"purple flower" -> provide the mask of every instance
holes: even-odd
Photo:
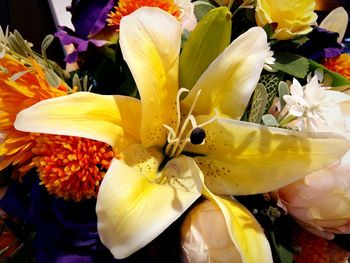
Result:
[[[65,27],[62,27],[60,31],[55,34],[60,40],[63,45],[73,44],[75,48],[74,51],[66,56],[65,61],[69,63],[76,61],[78,57],[78,53],[86,51],[90,43],[98,47],[105,45],[109,41],[105,40],[94,39],[94,36],[101,32],[105,29],[107,16],[114,6],[114,0],[75,0],[68,9],[72,14],[72,21],[75,31]]]
[[[139,263],[143,262],[156,263],[161,262],[176,263],[180,262],[179,258],[178,243],[178,231],[181,221],[175,223],[160,236],[150,244],[128,258],[119,260],[115,259],[107,248],[101,243],[97,230],[97,219],[95,211],[96,199],[92,199],[78,202],[68,201],[49,195],[44,186],[39,185],[39,180],[35,174],[23,176],[23,183],[16,182],[12,182],[9,187],[4,196],[0,201],[0,208],[7,212],[11,217],[15,217],[24,222],[34,225],[36,231],[34,244],[26,244],[35,251],[36,263],[97,263],[101,262],[106,263]]]
[[[36,232],[35,238],[33,246],[36,253],[36,262],[41,263],[52,262],[56,263],[79,262],[83,263],[102,262],[117,262],[106,248],[102,244],[99,238],[97,230],[97,221],[95,211],[95,199],[77,203],[72,201],[66,201],[49,195],[44,187],[40,185],[36,177],[26,177],[24,183],[13,182],[0,202],[0,207],[10,215],[21,219],[35,226]]]
[[[338,33],[328,31],[325,29],[319,27],[315,27],[311,33],[307,37],[310,39],[303,45],[297,49],[297,53],[314,60],[319,61],[325,58],[330,58],[335,57],[341,54],[343,50],[343,46],[337,42]]]

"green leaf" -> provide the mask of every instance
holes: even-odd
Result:
[[[270,231],[270,235],[272,243],[273,248],[274,247],[277,254],[279,258],[281,263],[292,263],[293,261],[293,255],[286,247],[279,243],[275,234],[273,231]]]
[[[276,127],[280,125],[279,124],[275,117],[271,114],[267,114],[262,116],[262,120],[265,125],[270,126]]]
[[[50,86],[55,87],[55,88],[59,87],[61,80],[57,74],[51,69],[47,68],[49,69],[45,69],[45,77]]]
[[[31,71],[29,70],[24,71],[18,72],[14,74],[10,77],[10,81],[15,81],[21,77]]]
[[[80,79],[78,75],[79,74],[74,73],[76,74],[73,75],[72,82],[73,87],[77,87],[78,91],[82,91],[82,89]]]
[[[340,74],[332,71],[328,69],[322,65],[312,60],[309,60],[309,71],[313,73],[315,70],[319,69],[323,70],[323,71],[325,75],[327,74],[332,77],[332,84],[331,82],[332,87],[348,86],[350,85],[350,81],[346,78]]]
[[[252,103],[251,108],[249,114],[248,121],[251,122],[256,123],[260,123],[263,115],[264,114],[267,103],[267,97],[268,97],[265,86],[263,84],[259,83],[258,83],[256,88],[254,91],[252,99]]]
[[[278,91],[280,100],[281,108],[282,109],[283,109],[286,103],[283,97],[285,95],[289,95],[289,88],[287,83],[283,81],[281,81],[278,86]]]
[[[225,7],[220,7],[212,10],[200,21],[190,35],[190,36],[184,46],[180,56],[180,85],[185,88],[190,89],[194,86],[198,79],[211,63],[230,43],[231,31],[231,12]]]
[[[263,84],[265,87],[267,94],[267,103],[265,108],[265,112],[267,111],[272,104],[275,97],[276,96],[279,83],[282,79],[283,78],[283,74],[280,73],[282,72],[277,72],[271,73],[273,72],[268,72],[264,71],[261,76],[259,80],[259,83]]]
[[[208,2],[204,1],[196,1],[194,7],[194,13],[197,20],[198,21],[199,21],[210,11],[216,7],[214,6]]]
[[[263,28],[265,31],[269,39],[272,37],[275,32],[276,29],[278,25],[278,23],[269,23],[271,24],[266,24]]]
[[[297,47],[299,47],[306,43],[308,40],[309,42],[309,38],[305,36],[301,36],[296,38],[295,38],[291,40],[291,44],[292,43],[296,44]]]
[[[271,66],[275,69],[284,72],[297,78],[305,78],[309,70],[309,60],[304,57],[297,55],[288,53],[276,52],[275,51],[274,56],[276,59],[275,63]]]
[[[52,42],[54,38],[54,36],[52,35],[47,35],[44,39],[41,44],[41,52],[44,59],[45,61],[47,58],[46,53],[46,49],[49,47]]]

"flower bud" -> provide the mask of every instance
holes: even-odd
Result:
[[[231,30],[231,14],[227,7],[219,7],[208,12],[200,21],[192,32],[184,46],[180,56],[180,86],[190,90],[213,60],[230,44]]]
[[[317,171],[307,176],[303,179],[284,187],[278,191],[279,201],[282,207],[284,207],[290,215],[294,217],[301,225],[313,233],[328,239],[332,239],[335,233],[343,233],[350,234],[350,178],[349,174],[350,166],[350,150],[346,155],[338,162],[328,168]]]
[[[219,208],[212,202],[207,200],[195,207],[187,216],[181,228],[181,245],[183,262],[190,263],[197,263],[218,262],[223,263],[227,262],[234,263],[242,263],[240,254],[233,243],[229,235],[223,214]]]

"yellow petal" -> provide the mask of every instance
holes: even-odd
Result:
[[[137,169],[133,168],[122,161],[115,159],[113,160],[109,169],[102,182],[97,199],[98,232],[103,243],[116,258],[123,258],[128,256],[143,247],[155,238],[161,233],[172,223],[201,195],[201,186],[200,171],[192,159],[184,156],[173,159],[167,163],[163,169],[158,175],[161,179],[154,181],[148,180],[154,175],[144,176],[144,171],[154,172],[154,165],[149,166],[150,163],[145,161],[153,157],[151,152],[147,155],[145,151],[138,152],[136,147],[136,151],[129,151],[129,153],[139,157],[139,161],[129,159],[133,164],[138,163]],[[160,163],[152,162],[158,167]]]
[[[245,207],[234,200],[229,198],[220,197],[210,193],[210,198],[219,206],[224,216],[228,229],[229,234],[233,242],[240,253],[243,263],[259,262],[260,263],[273,263],[271,251],[269,243],[260,225],[251,213]]]
[[[349,142],[343,137],[334,134],[324,133],[304,133],[258,125],[250,123],[220,118],[216,121],[204,127],[206,136],[204,145],[188,145],[185,151],[203,155],[194,158],[204,175],[206,184],[211,191],[217,194],[243,195],[267,192],[281,187],[299,179],[314,171],[327,166],[343,156],[349,148]],[[208,118],[196,118],[199,124]]]
[[[321,23],[319,27],[326,29],[329,31],[338,32],[339,36],[337,40],[339,43],[342,42],[348,23],[348,19],[349,21],[348,15],[346,11],[343,7],[338,7],[330,12],[327,16]]]
[[[142,143],[147,147],[156,145],[162,147],[166,140],[166,134],[167,130],[163,127],[163,123],[174,127],[176,119],[175,103],[178,86],[178,69],[181,33],[181,28],[179,22],[171,15],[161,9],[148,7],[143,7],[122,19],[120,26],[120,43],[123,56],[131,71],[138,87],[142,102]]]
[[[98,95],[91,93],[80,92],[71,95],[45,100],[38,103],[22,111],[18,114],[14,125],[16,129],[21,131],[65,135],[84,137],[104,142],[114,147],[118,147],[119,150],[136,141],[140,141],[140,132],[141,106],[140,101],[131,97]]]
[[[189,108],[192,104],[199,89],[202,90],[194,111],[198,114],[210,114],[216,108],[219,112],[232,118],[239,119],[242,115],[257,84],[266,59],[269,54],[269,49],[266,34],[262,28],[255,27],[240,36],[225,49],[222,54],[215,59],[197,82],[194,87],[182,103],[184,107]]]

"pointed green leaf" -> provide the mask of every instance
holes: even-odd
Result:
[[[276,59],[275,63],[272,66],[273,68],[286,73],[293,76],[297,78],[303,78],[307,75],[309,67],[309,60],[299,55],[291,54],[283,52],[276,52],[275,51],[274,56]]]
[[[77,76],[79,75],[75,73],[73,76],[72,81],[73,87],[77,87],[78,91],[82,91],[82,89],[79,76]]]
[[[42,42],[41,47],[41,52],[44,59],[45,61],[47,57],[46,56],[46,50],[50,45],[52,42],[54,38],[54,36],[52,35],[47,35]]]
[[[10,77],[10,81],[15,81],[27,73],[31,71],[29,70],[24,71],[18,72],[14,74]]]
[[[212,4],[206,1],[196,1],[194,7],[194,13],[196,17],[197,21],[199,21],[211,10],[215,8]]]
[[[45,77],[49,84],[53,87],[57,88],[60,84],[61,80],[55,72],[51,69],[46,69],[45,72]]]
[[[259,82],[254,92],[252,100],[252,104],[248,119],[250,123],[251,122],[256,123],[260,123],[263,115],[265,111],[265,108],[267,104],[267,94],[266,89],[264,85],[260,83]]]
[[[282,79],[283,78],[283,74],[280,73],[282,72],[267,72],[265,71],[261,76],[259,82],[260,83],[264,85],[267,93],[267,103],[265,109],[266,112],[268,109],[272,104],[275,97],[277,93],[279,83]]]
[[[278,92],[280,100],[281,108],[282,109],[283,109],[286,103],[283,97],[285,95],[289,95],[289,88],[287,83],[283,81],[281,81],[278,86]]]
[[[180,57],[180,86],[188,89],[192,88],[202,74],[210,64],[230,43],[231,31],[231,14],[227,7],[220,7],[212,10],[200,21],[192,32],[188,40],[185,44]]]
[[[262,118],[263,123],[268,126],[272,126],[276,127],[280,125],[279,124],[275,117],[271,114],[265,114],[267,115],[263,115]]]

